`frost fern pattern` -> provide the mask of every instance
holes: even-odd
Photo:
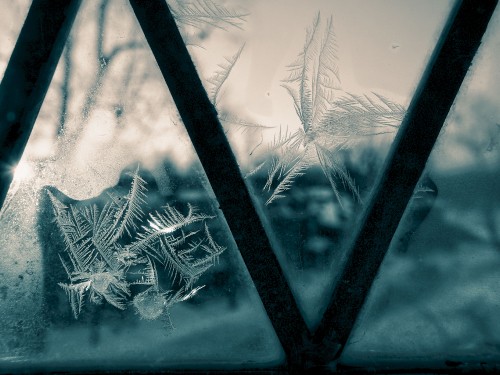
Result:
[[[107,303],[122,311],[131,304],[141,318],[150,320],[168,316],[169,308],[175,304],[191,298],[204,286],[194,286],[200,276],[212,266],[225,249],[214,241],[206,222],[215,217],[198,212],[196,208],[188,204],[187,213],[183,214],[168,204],[158,212],[145,214],[144,209],[147,190],[146,182],[139,176],[139,168],[131,174],[132,182],[128,193],[124,198],[108,192],[109,200],[101,210],[96,204],[80,208],[64,204],[48,191],[56,222],[65,244],[65,250],[58,255],[70,282],[60,282],[59,286],[67,293],[74,317],[78,318],[86,302],[97,304]],[[160,286],[157,267],[164,267],[175,290],[165,290]],[[133,295],[130,289],[134,284],[140,292]]]
[[[211,0],[198,0],[194,1],[178,0],[167,1],[171,11],[175,19],[180,25],[189,26],[200,29],[207,25],[224,30],[229,27],[242,28],[242,24],[248,15],[247,13],[227,8]]]
[[[265,205],[285,196],[285,192],[290,189],[295,179],[303,175],[308,167],[314,163],[319,163],[341,205],[339,181],[361,202],[361,197],[356,185],[338,156],[338,151],[353,148],[363,137],[395,132],[399,126],[405,113],[405,108],[376,93],[361,96],[348,93],[342,90],[339,70],[337,64],[337,49],[331,16],[326,22],[323,32],[320,14],[318,13],[311,28],[307,30],[305,44],[297,59],[289,67],[289,73],[282,85],[292,98],[295,111],[300,121],[300,127],[296,132],[280,131],[269,148],[274,155],[268,168],[268,177],[264,189],[272,192]],[[262,168],[266,161],[256,168]]]

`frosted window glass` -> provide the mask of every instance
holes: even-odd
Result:
[[[212,368],[219,369],[275,366],[283,362],[283,352],[246,269],[150,50],[127,2],[117,1],[91,1],[83,3],[21,162],[15,167],[15,176],[0,215],[0,245],[3,255],[0,264],[0,369],[15,370],[109,370],[183,368]]]
[[[243,15],[238,27],[230,27],[231,33],[220,30],[202,31],[194,35],[208,48],[202,49],[192,46],[190,50],[209,94],[216,107],[230,143],[235,153],[278,257],[309,327],[314,328],[321,318],[345,253],[345,246],[357,226],[357,221],[370,197],[371,190],[399,125],[454,2],[340,1],[236,1],[227,3],[235,13]]]
[[[458,95],[428,162],[426,169],[402,220],[347,347],[342,360],[347,363],[378,362],[384,361],[388,366],[411,363],[413,367],[429,366],[446,367],[446,361],[457,366],[494,366],[500,359],[500,328],[498,321],[500,301],[498,290],[500,279],[500,195],[500,149],[497,144],[500,137],[500,112],[497,104],[500,99],[500,75],[498,71],[500,35],[500,11],[496,9],[472,67]]]

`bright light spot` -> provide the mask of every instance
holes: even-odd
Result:
[[[34,171],[30,163],[25,162],[21,161],[17,166],[13,168],[13,171],[14,179],[18,181],[24,180],[28,180],[34,176]]]
[[[182,298],[182,301],[185,301],[191,298],[195,295],[196,295],[199,290],[205,287],[205,285],[203,285],[198,287],[197,287],[190,291],[186,296]]]

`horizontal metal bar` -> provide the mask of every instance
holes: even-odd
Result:
[[[270,319],[290,361],[298,358],[302,340],[307,334],[307,328],[284,276],[259,218],[215,110],[202,84],[170,11],[164,0],[129,0],[151,48],[183,121],[225,217]]]
[[[34,0],[31,6],[10,59],[0,86],[0,208],[3,203],[13,177],[13,169],[18,163],[25,148],[54,73],[69,33],[79,8],[81,0]]]
[[[325,340],[337,342],[341,346],[336,355],[338,357],[345,345],[407,205],[418,181],[423,172],[425,165],[480,43],[498,0],[465,0],[458,3],[453,10],[441,36],[399,131],[370,205],[367,209],[365,216],[341,275],[334,289],[333,295],[323,319],[314,335],[315,343]]]

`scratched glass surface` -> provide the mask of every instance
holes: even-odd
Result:
[[[500,12],[497,7],[480,48],[435,146],[419,184],[401,222],[344,354],[343,361],[347,363],[379,363],[382,358],[389,367],[411,362],[414,368],[432,363],[437,366],[474,366],[485,369],[500,364],[500,327],[498,320],[500,297],[498,290],[500,283],[500,131],[500,74],[497,67],[500,62]]]
[[[183,126],[150,50],[127,2],[115,0],[83,2],[21,162],[14,168],[14,178],[0,215],[0,317],[0,367],[1,371],[110,370],[180,368],[213,368],[218,369],[272,366],[283,362],[283,353]],[[17,2],[10,2],[12,12],[16,12]]]
[[[449,12],[454,2],[342,1],[292,1],[225,1],[235,19],[209,32],[191,25],[190,51],[234,151],[279,260],[309,327],[314,328],[319,322],[330,297],[330,292],[345,254],[344,250],[357,226],[357,221],[370,199],[371,190]]]

